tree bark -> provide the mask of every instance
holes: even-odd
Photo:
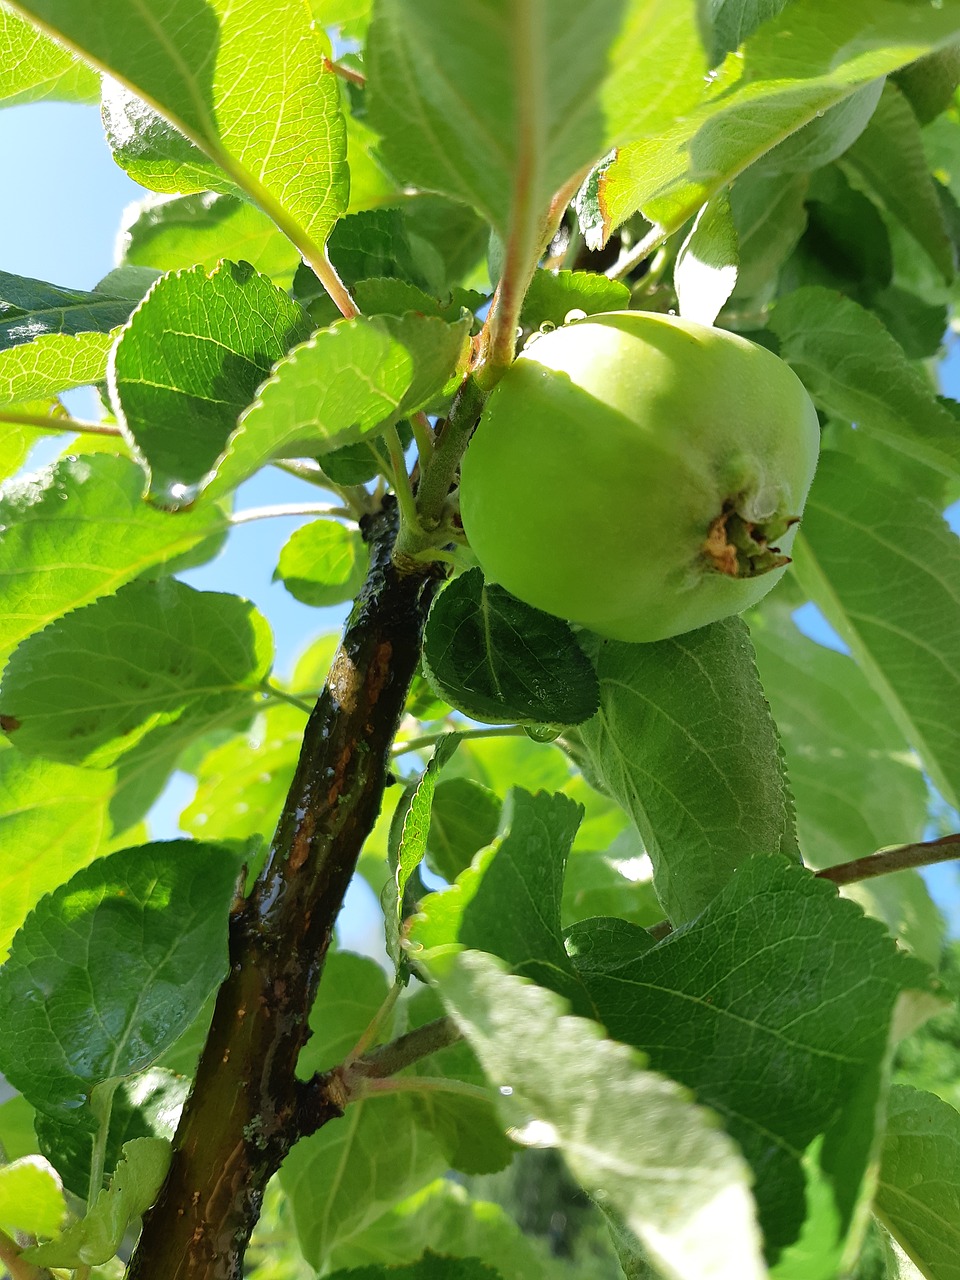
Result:
[[[324,689],[307,724],[298,764],[266,863],[250,895],[233,912],[230,925],[229,972],[221,988],[195,1083],[176,1134],[171,1169],[158,1201],[145,1217],[142,1234],[128,1272],[129,1280],[240,1280],[245,1249],[259,1214],[264,1188],[299,1135],[303,1105],[311,1106],[311,1129],[342,1113],[335,1097],[319,1108],[294,1073],[334,925],[363,844],[378,815],[388,770],[389,754],[419,657],[426,613],[439,580],[435,568],[401,574],[390,559],[398,521],[392,498],[382,512],[364,519],[364,534],[372,550],[369,574],[351,613]]]

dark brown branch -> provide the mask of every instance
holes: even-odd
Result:
[[[914,869],[960,858],[960,834],[952,834],[932,841],[892,847],[856,860],[816,871],[817,877],[829,880],[839,886],[859,882],[879,876],[907,869]]]
[[[240,1280],[244,1251],[258,1216],[264,1188],[297,1137],[304,1090],[294,1073],[335,922],[363,843],[377,817],[388,770],[389,753],[419,656],[424,621],[437,581],[435,568],[402,575],[391,561],[397,514],[391,499],[387,508],[361,522],[371,549],[371,569],[349,619],[325,687],[307,725],[298,763],[266,864],[251,893],[231,916],[230,972],[218,994],[214,1016],[193,1089],[177,1131],[171,1170],[159,1199],[147,1215],[127,1280]],[[343,1111],[333,1095],[313,1118],[315,1128]]]

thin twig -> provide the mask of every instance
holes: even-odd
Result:
[[[336,494],[357,520],[378,508],[379,503],[374,503],[371,496],[363,486],[353,486],[339,485],[330,479],[316,460],[307,458],[299,459],[274,460],[272,465],[290,475]]]
[[[398,560],[406,557],[414,563],[419,553],[435,545],[437,531],[442,524],[448,495],[457,475],[463,453],[471,436],[485,401],[485,394],[473,375],[468,375],[456,393],[449,415],[443,424],[436,440],[432,456],[422,468],[417,497],[420,528],[414,532],[409,526],[401,530],[396,549]]]
[[[404,754],[434,745],[440,738],[454,730],[462,740],[501,737],[524,736],[524,729],[518,725],[494,726],[480,729],[460,730],[453,726],[440,731],[395,743],[391,753],[394,758]]]
[[[325,56],[322,60],[324,69],[359,87],[366,87],[366,78],[363,73],[331,59]]]
[[[390,426],[383,432],[383,439],[389,452],[390,460],[391,479],[401,513],[401,539],[409,530],[415,540],[423,536],[416,501],[404,458],[402,444],[396,426]]]
[[[455,1024],[448,1018],[442,1017],[413,1030],[384,1045],[380,1046],[353,1063],[350,1069],[352,1073],[371,1078],[382,1078],[389,1076],[442,1049],[458,1042],[463,1037]]]
[[[118,437],[122,435],[120,428],[112,425],[79,420],[64,416],[57,417],[51,415],[35,414],[0,408],[0,422],[16,425],[22,425],[50,431]]]
[[[659,225],[654,225],[648,233],[627,251],[621,254],[617,260],[605,273],[607,277],[613,280],[619,280],[628,275],[642,262],[657,250],[670,234],[667,229]]]
[[[266,678],[261,684],[260,688],[267,695],[292,706],[310,715],[313,709],[313,704],[305,701],[295,695],[289,693],[275,685]]]
[[[434,439],[431,425],[425,413],[421,411],[412,415],[409,420],[421,462],[421,466],[425,464],[433,454],[434,448]]]
[[[395,1006],[398,999],[404,988],[402,982],[395,982],[352,1050],[348,1054],[345,1060],[345,1065],[351,1065],[361,1058],[367,1053],[376,1040],[383,1025]]]
[[[960,858],[960,833],[955,833],[932,841],[895,846],[853,861],[822,869],[815,873],[818,878],[829,880],[839,886],[858,882],[907,869],[916,869]]]
[[[278,504],[243,510],[230,516],[230,525],[239,525],[262,519],[307,516],[319,516],[343,519],[356,523],[355,512],[344,507],[330,504]]]
[[[46,1269],[37,1267],[22,1258],[20,1248],[12,1238],[0,1229],[0,1261],[9,1273],[11,1280],[52,1280],[51,1273]]]

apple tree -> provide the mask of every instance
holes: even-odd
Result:
[[[294,1280],[317,1275],[346,1280],[953,1280],[960,1254],[960,957],[920,869],[960,855],[960,550],[946,515],[960,496],[960,419],[938,383],[955,297],[960,239],[960,0],[6,0],[0,6],[0,103],[98,102],[114,161],[150,193],[123,220],[114,271],[87,291],[0,271],[0,1065],[0,1263],[14,1280]],[[308,606],[350,605],[340,637],[318,633],[288,676],[274,670],[272,627],[248,599],[184,582],[188,570],[213,563],[237,526],[278,513],[245,505],[243,483],[267,469],[293,477],[305,522],[283,548],[274,576]],[[377,955],[348,950],[337,924],[347,887],[361,882],[377,900]],[[175,841],[151,839],[150,812],[175,769],[197,782]],[[60,396],[96,387],[103,416],[79,422]],[[30,458],[39,438],[62,441],[38,469]]]

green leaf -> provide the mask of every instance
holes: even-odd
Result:
[[[123,1146],[132,1139],[149,1138],[172,1139],[190,1088],[190,1081],[169,1071],[155,1068],[124,1081],[113,1095],[104,1154],[103,1183],[107,1183],[122,1158]],[[68,1121],[38,1111],[35,1116],[35,1130],[40,1150],[56,1169],[66,1188],[86,1203],[89,1197],[92,1156],[96,1137],[94,1117],[85,1111],[81,1117],[71,1116]]]
[[[489,787],[502,796],[514,785],[518,777],[523,778],[527,790],[563,791],[575,781],[568,759],[560,749],[536,743],[526,735],[521,737],[510,735],[465,741],[449,767],[448,776],[469,776]]]
[[[585,271],[553,271],[538,269],[535,273],[523,301],[519,324],[525,329],[538,329],[546,325],[560,328],[570,310],[579,310],[589,315],[601,312],[628,309],[630,297],[629,288],[621,282],[608,279],[603,275]]]
[[[142,300],[153,283],[158,279],[162,272],[150,267],[122,263],[109,271],[96,286],[97,291],[111,294],[119,298],[124,298],[136,303]]]
[[[176,722],[186,714],[212,719],[246,704],[270,668],[273,643],[268,624],[249,602],[228,594],[199,592],[173,579],[128,584],[121,592],[74,612],[22,643],[6,668],[0,692],[4,728],[23,753],[95,766],[111,763],[142,740],[151,729]],[[76,654],[84,654],[83,678],[77,678]]]
[[[942,347],[947,329],[947,309],[945,305],[929,303],[916,294],[893,284],[870,298],[870,307],[879,317],[884,325],[903,349],[909,360],[919,360],[936,356]]]
[[[291,243],[258,208],[235,196],[205,192],[174,198],[148,198],[135,207],[135,217],[125,219],[117,254],[124,262],[166,271],[174,271],[198,265],[211,274],[221,259],[250,262],[258,271],[283,289],[289,287],[300,260],[299,254]]]
[[[25,759],[19,752],[9,749],[0,751],[0,959],[4,958],[16,931],[40,898],[86,865],[102,849],[110,833],[109,806],[116,783],[115,772],[75,768],[47,761]]]
[[[735,869],[753,854],[796,854],[792,804],[780,758],[776,732],[760,685],[747,629],[737,617],[665,641],[635,645],[591,639],[589,651],[595,655],[601,690],[599,713],[580,730],[592,769],[635,822],[654,865],[654,886],[667,914],[676,924],[695,917],[728,882]]]
[[[393,1265],[417,1259],[425,1247],[459,1257],[479,1258],[495,1268],[504,1280],[551,1280],[550,1262],[536,1251],[530,1237],[524,1234],[506,1211],[497,1204],[471,1198],[463,1187],[444,1177],[398,1204],[355,1238],[344,1242],[333,1251],[330,1263],[335,1267],[353,1267],[369,1264]]]
[[[350,174],[350,186],[348,212],[352,213],[378,207],[395,201],[401,194],[397,184],[384,168],[378,154],[379,136],[367,125],[365,113],[362,119],[350,109],[351,103],[345,85],[341,95],[341,108],[345,121],[347,140],[347,162]]]
[[[883,92],[885,80],[881,77],[858,89],[787,137],[758,161],[755,167],[764,172],[773,172],[781,175],[812,171],[833,162],[852,146],[868,126]]]
[[[514,220],[543,216],[554,193],[613,146],[637,138],[651,138],[696,101],[705,67],[693,0],[629,0],[613,7],[602,0],[555,0],[548,10],[528,0],[470,0],[453,8],[442,0],[382,0],[375,13],[366,54],[371,121],[383,137],[382,150],[388,167],[401,181],[454,197],[474,206],[505,238]]]
[[[238,419],[277,360],[311,332],[311,323],[302,307],[248,264],[223,262],[209,275],[201,266],[160,279],[131,317],[113,354],[110,375],[111,396],[119,421],[149,467],[151,494],[175,506],[190,501],[209,477]]]
[[[689,234],[680,249],[674,268],[674,282],[681,316],[711,326],[736,285],[740,256],[737,232],[733,222],[729,199],[725,193],[720,193],[705,204],[699,213]]]
[[[599,175],[599,195],[604,238],[638,209],[668,233],[678,230],[695,211],[765,152],[867,83],[951,41],[960,29],[960,3],[948,0],[941,6],[904,4],[891,0],[852,0],[839,6],[832,0],[795,0],[777,16],[757,29],[703,86],[701,101],[691,110],[676,113],[676,122],[654,139],[628,143]]]
[[[107,334],[126,321],[132,308],[129,299],[113,297],[103,293],[66,289],[45,282],[0,271],[0,352],[26,344],[46,335],[62,333],[72,336],[89,332]]]
[[[824,288],[805,288],[778,300],[769,323],[780,342],[780,354],[796,371],[820,407],[872,434],[889,446],[951,477],[960,474],[960,438],[953,415],[937,400],[935,389],[923,373],[910,363],[878,319],[856,303]]]
[[[326,1125],[319,1132],[297,1143],[285,1160],[280,1173],[281,1184],[288,1195],[301,1251],[310,1265],[320,1270],[337,1244],[355,1237],[403,1198],[445,1172],[448,1164],[435,1139],[417,1123],[415,1104],[409,1095],[392,1094],[352,1102],[343,1118]],[[388,995],[387,979],[379,964],[346,952],[328,957],[325,977],[309,1020],[313,1034],[300,1059],[299,1072],[302,1076],[337,1065],[353,1047]]]
[[[348,178],[345,161],[346,142],[336,78],[324,68],[325,41],[313,30],[306,6],[293,0],[237,5],[228,0],[177,0],[162,11],[126,4],[104,22],[101,0],[15,0],[12,7],[30,17],[123,83],[160,112],[200,148],[295,240],[300,248],[316,254],[346,203]]]
[[[568,1016],[559,997],[503,971],[500,964],[482,953],[442,951],[424,958],[449,1012],[474,1049],[491,1082],[500,1087],[500,1109],[520,1145],[556,1147],[579,1182],[595,1196],[613,1205],[643,1242],[656,1266],[671,1280],[757,1280],[764,1275],[747,1170],[738,1151],[709,1114],[693,1104],[679,1085],[645,1069],[644,1059],[626,1047],[605,1039],[595,1022]]]
[[[470,1175],[493,1174],[509,1166],[518,1150],[505,1133],[488,1081],[471,1047],[462,1039],[457,1043],[420,1060],[407,1073],[434,1081],[450,1081],[451,1089],[428,1087],[411,1095],[419,1123],[435,1137],[452,1169]],[[398,1006],[404,1027],[412,1029],[442,1018],[446,1011],[436,992],[416,983],[413,995]],[[453,1091],[461,1081],[485,1092],[485,1097],[469,1096]]]
[[[71,52],[49,39],[31,25],[4,7],[0,12],[0,105],[4,107],[44,100],[94,103],[99,99],[100,83],[97,74],[74,57]]]
[[[57,398],[50,397],[4,408],[0,406],[0,480],[6,480],[17,472],[29,456],[35,444],[46,436],[63,430],[63,421],[69,416]],[[31,425],[15,421],[17,414],[26,414],[34,418],[49,419],[51,431],[47,431],[36,422]],[[5,421],[6,416],[14,420]]]
[[[170,1164],[170,1142],[155,1138],[133,1139],[125,1145],[122,1159],[116,1170],[109,1189],[102,1190],[87,1215],[69,1227],[57,1239],[24,1251],[25,1260],[41,1266],[76,1268],[104,1263],[115,1256],[129,1227],[156,1200]]]
[[[225,527],[224,514],[217,508],[170,515],[143,502],[144,474],[132,460],[116,455],[67,456],[36,474],[4,484],[0,493],[0,653],[6,656],[19,642],[67,612],[113,592],[151,567],[162,567]]]
[[[431,869],[451,883],[467,868],[478,850],[491,843],[497,834],[502,806],[499,797],[488,788],[468,778],[451,778],[438,782],[434,795],[426,846],[427,862]]]
[[[418,194],[405,200],[401,207],[406,233],[414,259],[424,274],[426,287],[439,296],[479,274],[485,286],[484,268],[489,241],[489,226],[467,205],[435,195]]]
[[[39,1156],[29,1155],[0,1168],[0,1226],[9,1233],[14,1231],[47,1236],[57,1234],[66,1212],[66,1206],[60,1179],[44,1158]]]
[[[663,913],[655,894],[648,861],[642,857],[639,839],[631,830],[607,851],[575,850],[567,863],[562,906],[562,921],[567,925],[598,916],[617,916],[628,922],[648,927],[662,921]],[[633,842],[635,849],[627,847]]]
[[[209,191],[232,194],[237,191],[236,183],[224,174],[223,169],[182,132],[122,83],[109,77],[104,77],[101,110],[104,133],[114,161],[141,187],[168,195]]]
[[[429,291],[433,282],[431,275],[437,271],[438,264],[425,257],[425,250],[434,255],[433,245],[419,246],[413,242],[410,226],[404,209],[389,208],[364,211],[341,218],[331,234],[328,246],[329,255],[343,281],[351,287],[362,280],[388,278],[399,279]],[[296,296],[300,296],[297,285],[315,297],[322,293],[322,285],[305,265],[298,274],[294,290]],[[453,210],[458,207],[444,200],[447,209]]]
[[[846,161],[892,216],[898,220],[929,255],[947,282],[953,279],[956,268],[956,253],[950,237],[935,181],[929,170],[919,123],[908,101],[894,84],[888,82],[869,125],[845,156]]]
[[[761,174],[751,168],[738,178],[730,192],[731,213],[740,248],[740,263],[734,297],[751,298],[768,290],[772,293],[778,272],[798,242],[807,224],[806,197],[809,182],[805,173],[786,178],[779,174]]]
[[[21,1095],[16,1094],[0,1105],[0,1144],[4,1160],[17,1160],[26,1155],[37,1154],[38,1144],[34,1128],[35,1111]]]
[[[893,1082],[933,1092],[956,1108],[960,1102],[960,999],[956,998],[960,991],[960,941],[951,938],[942,949],[938,977],[947,992],[954,997],[951,1007],[936,1015],[914,1030],[898,1045]]]
[[[810,174],[806,202],[807,227],[796,248],[781,272],[778,291],[784,295],[808,285],[834,289],[856,299],[867,298],[890,286],[893,275],[893,258],[890,227],[872,200],[852,186],[840,166],[832,165]]]
[[[934,506],[888,484],[844,454],[828,451],[822,456],[805,515],[803,529],[795,545],[796,569],[802,585],[848,644],[858,665],[882,698],[905,738],[919,753],[926,770],[951,805],[960,802],[960,727],[950,711],[960,693],[960,545]]]
[[[426,629],[423,656],[424,672],[437,694],[472,718],[495,723],[508,722],[578,724],[593,714],[598,706],[596,678],[590,663],[580,649],[568,623],[526,605],[495,584],[486,584],[481,569],[471,569],[448,584],[432,604]]]
[[[951,105],[954,93],[960,81],[960,44],[951,44],[926,57],[904,67],[893,76],[893,80],[906,97],[921,124],[927,124]]]
[[[207,753],[196,772],[198,786],[195,797],[179,818],[183,829],[202,839],[244,838],[258,833],[268,839],[272,836],[296,765],[306,723],[306,714],[286,704],[271,708],[260,717],[250,732],[232,738]]]
[[[466,1259],[450,1257],[447,1253],[440,1255],[428,1249],[420,1260],[407,1265],[391,1266],[388,1270],[379,1265],[374,1265],[346,1270],[340,1270],[330,1274],[330,1280],[502,1280],[502,1274],[475,1258]]]
[[[582,812],[580,806],[561,794],[531,793],[515,787],[505,801],[498,838],[461,874],[453,888],[423,898],[410,932],[411,941],[429,953],[454,943],[489,952],[507,962],[513,971],[563,995],[577,1013],[593,1013],[564,949],[561,931],[561,903],[564,869]]]
[[[274,457],[321,454],[354,442],[427,406],[439,394],[457,365],[469,334],[469,322],[450,325],[434,317],[410,314],[400,318],[382,316],[341,321],[317,332],[278,364],[253,405],[243,415],[233,435],[209,492],[216,496],[234,487]]]
[[[578,925],[575,963],[611,1037],[649,1053],[651,1065],[695,1091],[697,1100],[719,1112],[756,1173],[756,1196],[768,1252],[773,1255],[797,1239],[803,1223],[804,1154],[825,1186],[832,1213],[824,1215],[817,1249],[833,1266],[808,1273],[833,1280],[848,1233],[856,1229],[856,1208],[870,1169],[892,1016],[901,990],[927,988],[929,969],[900,951],[878,923],[865,918],[855,905],[838,898],[834,887],[782,859],[751,858],[693,924],[649,950],[646,934],[633,954],[618,934]]]
[[[459,735],[450,733],[443,736],[437,741],[431,759],[416,785],[404,817],[398,846],[396,871],[398,920],[402,921],[404,914],[404,894],[410,878],[424,857],[431,823],[431,812],[438,778],[446,762],[456,750],[460,742]]]
[[[305,604],[316,607],[335,605],[354,598],[364,580],[369,555],[359,531],[330,520],[316,520],[295,531],[282,549],[273,580],[282,582],[291,595]]]
[[[311,9],[317,22],[324,26],[340,26],[346,24],[365,22],[371,10],[372,0],[310,0]]]
[[[77,387],[95,384],[105,377],[109,355],[116,333],[88,333],[74,334],[50,334],[0,353],[0,404],[7,405],[44,398]]]
[[[95,1085],[129,1076],[150,1066],[190,1023],[227,968],[226,923],[238,865],[223,849],[194,842],[141,845],[114,853],[84,869],[39,902],[15,938],[8,961],[0,971],[0,1008],[7,1030],[0,1048],[0,1069],[36,1108],[69,1121],[87,1103]]]
[[[445,198],[421,193],[402,197],[399,207],[365,210],[342,217],[333,230],[328,243],[328,253],[339,275],[350,288],[368,279],[397,279],[407,282],[435,297],[444,296],[485,260],[490,230],[470,207]],[[325,298],[323,288],[313,272],[304,264],[295,277],[293,295],[306,302]]]
[[[960,1215],[957,1208],[960,1195],[960,1115],[954,1108],[930,1094],[896,1085],[891,1092],[875,1205],[881,1219],[928,1280],[953,1280],[960,1247]]]
[[[789,0],[710,0],[710,13],[712,24],[713,51],[712,65],[719,63],[726,53],[734,51],[764,22],[776,16],[786,5]]]
[[[410,311],[451,319],[459,319],[459,309],[455,315],[444,317],[439,301],[431,297],[421,289],[405,280],[387,277],[358,281],[353,292],[358,305],[365,315],[385,314],[398,316]]]
[[[255,714],[255,706],[247,696],[233,699],[225,698],[212,707],[205,699],[189,708],[177,720],[163,724],[147,732],[138,743],[120,757],[116,766],[117,786],[110,807],[110,815],[115,831],[123,832],[145,819],[153,803],[157,800],[173,771],[179,767],[181,757],[199,740],[220,734],[228,734],[248,725]]]
[[[818,868],[848,861],[901,841],[921,838],[927,821],[928,794],[918,761],[911,756],[896,724],[854,660],[803,637],[787,616],[788,609],[773,602],[749,620],[764,690],[769,698],[784,748],[790,780],[796,798],[798,834],[805,863]],[[938,967],[944,926],[919,872],[904,872],[845,887],[841,892],[857,901],[867,913],[884,920],[901,941],[934,968]]]

